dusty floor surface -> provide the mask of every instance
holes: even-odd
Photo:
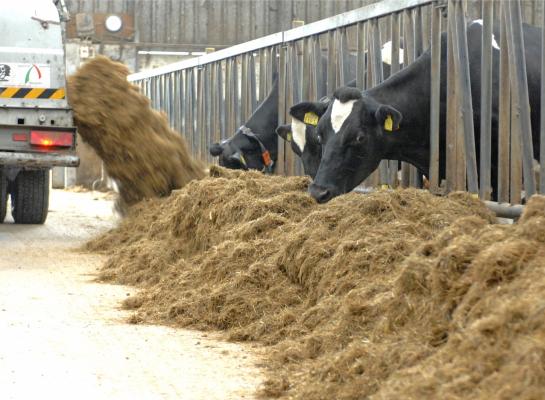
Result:
[[[14,225],[10,215],[0,227],[0,399],[39,399],[251,399],[262,377],[256,366],[258,358],[251,348],[220,341],[210,335],[158,326],[128,325],[124,321],[129,314],[119,309],[119,302],[133,292],[134,288],[94,283],[94,275],[102,260],[99,256],[79,254],[73,250],[89,237],[111,226],[115,220],[112,214],[112,202],[88,193],[76,193],[53,190],[50,201],[50,213],[45,226],[30,226]]]

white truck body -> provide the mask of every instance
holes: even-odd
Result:
[[[73,119],[73,115],[66,98],[65,60],[63,26],[60,16],[65,9],[63,0],[3,0],[0,15],[0,224],[5,219],[7,198],[11,196],[11,209],[14,220],[19,223],[43,223],[47,215],[49,192],[49,169],[54,166],[79,166],[79,159],[76,154],[76,130]]]

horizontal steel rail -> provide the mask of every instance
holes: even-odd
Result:
[[[369,20],[415,7],[431,4],[433,0],[387,0],[376,3],[296,28],[276,33],[211,53],[197,57],[170,64],[147,71],[135,73],[128,76],[129,81],[136,81],[184,69],[200,66],[255,51],[272,46],[285,44],[332,30]]]

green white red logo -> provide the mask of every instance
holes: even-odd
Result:
[[[39,69],[37,65],[33,64],[32,65],[28,70],[26,73],[25,78],[25,84],[27,84],[30,80],[30,76],[32,71],[35,70],[39,79],[43,78],[42,77],[42,74],[40,69]]]

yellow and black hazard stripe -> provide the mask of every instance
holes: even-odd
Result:
[[[59,100],[65,98],[65,92],[64,88],[30,88],[8,87],[0,87],[0,98],[35,99],[55,99]]]

